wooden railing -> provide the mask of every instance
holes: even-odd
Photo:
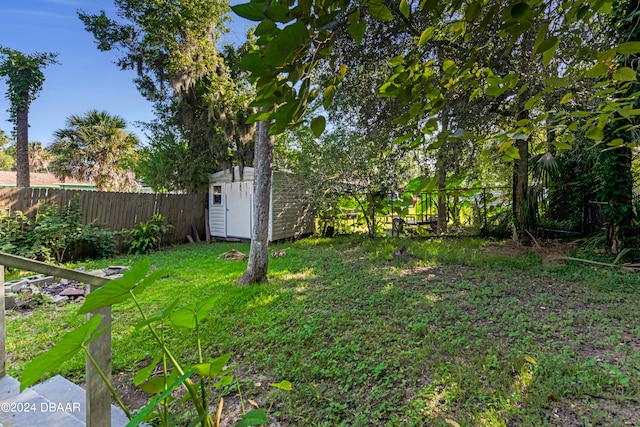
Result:
[[[105,284],[111,279],[93,275],[79,271],[56,266],[37,261],[0,252],[0,377],[6,376],[6,341],[4,271],[5,266],[85,283],[89,288],[89,293]],[[111,427],[111,395],[108,388],[91,362],[86,359],[86,426],[91,427]],[[88,345],[88,350],[94,358],[102,371],[109,377],[111,372],[111,332],[109,327],[106,331]],[[111,322],[111,307],[106,307],[89,314],[88,318],[99,313],[102,317],[99,329],[109,326]]]

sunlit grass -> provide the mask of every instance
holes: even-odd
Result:
[[[266,384],[286,379],[294,384],[293,391],[276,397],[273,409],[275,420],[288,426],[448,426],[451,419],[462,426],[569,425],[574,421],[605,425],[640,425],[640,406],[636,397],[640,387],[640,303],[637,274],[574,264],[545,266],[536,254],[501,255],[487,250],[483,240],[368,239],[360,236],[331,239],[308,239],[274,246],[287,254],[270,260],[269,284],[250,286],[233,285],[246,267],[246,261],[223,261],[219,255],[233,248],[248,254],[248,243],[191,244],[150,255],[154,268],[168,268],[168,273],[140,296],[143,307],[153,313],[177,298],[183,305],[214,297],[216,305],[202,325],[202,337],[207,358],[231,352],[243,384],[250,384],[250,397],[262,402],[275,396],[253,383]],[[19,374],[23,365],[82,318],[74,314],[74,306],[45,305],[29,315],[9,314],[8,325],[9,372]],[[113,360],[114,372],[130,372],[157,350],[145,331],[133,327],[139,318],[130,302],[114,307]],[[183,360],[194,361],[195,339],[189,330],[166,328],[167,340]],[[142,257],[126,256],[87,263],[88,270],[114,265],[131,265]],[[80,357],[55,371],[82,381],[84,361]],[[393,255],[402,246],[407,255]],[[623,406],[614,414],[609,409]],[[223,392],[234,395],[235,388]]]

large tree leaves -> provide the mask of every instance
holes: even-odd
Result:
[[[105,329],[98,331],[98,333],[94,333],[100,324],[101,319],[101,315],[96,315],[81,326],[69,332],[53,347],[44,353],[39,355],[26,365],[20,379],[20,391],[34,384],[46,374],[72,358],[88,344],[100,335]]]
[[[262,21],[265,17],[265,7],[268,1],[253,1],[249,3],[240,4],[230,7],[234,12],[240,16],[251,21]]]
[[[131,297],[131,294],[139,294],[148,286],[153,283],[160,277],[165,274],[165,270],[158,270],[147,276],[151,266],[149,259],[147,258],[135,265],[120,277],[109,282],[100,288],[88,294],[84,303],[78,313],[85,314],[96,310],[100,308],[113,305],[121,302]]]
[[[309,32],[305,24],[300,21],[296,22],[282,29],[267,46],[264,51],[264,60],[267,64],[275,66],[283,65],[287,59],[295,53],[297,49],[307,42],[309,38]]]

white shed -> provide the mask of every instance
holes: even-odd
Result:
[[[253,188],[254,168],[244,167],[243,179],[240,180],[239,168],[235,166],[232,171],[228,170],[217,172],[210,175],[209,208],[209,217],[210,233],[213,238],[224,239],[230,238],[243,239],[251,239],[251,235],[253,219]],[[315,217],[311,206],[303,200],[300,186],[296,185],[291,175],[284,172],[274,171],[272,175],[272,184],[270,204],[271,210],[270,214],[268,238],[270,242],[280,240],[300,237],[304,235],[311,234],[315,231]]]

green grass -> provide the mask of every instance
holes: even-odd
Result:
[[[640,321],[640,282],[636,273],[574,263],[546,266],[532,253],[509,256],[484,249],[482,240],[403,240],[354,238],[310,239],[275,246],[288,254],[271,260],[269,284],[241,287],[233,284],[246,267],[246,261],[222,261],[218,256],[232,248],[248,253],[248,244],[204,244],[180,247],[151,255],[153,266],[168,268],[168,274],[143,294],[145,305],[152,312],[178,298],[185,304],[216,296],[218,303],[202,327],[206,353],[211,358],[231,351],[245,395],[272,409],[272,417],[287,426],[448,426],[447,418],[463,425],[511,426],[640,425]],[[18,376],[25,362],[52,344],[70,324],[83,320],[74,315],[75,305],[60,307],[46,305],[27,315],[11,314],[8,321],[9,372]],[[130,372],[157,350],[144,331],[133,329],[137,318],[131,304],[114,307],[114,373]],[[184,360],[195,361],[195,339],[187,330],[167,329],[169,341]],[[82,381],[83,361],[80,357],[55,371]],[[87,263],[87,269],[134,263],[140,257],[130,257]],[[295,384],[291,393],[268,389],[266,384],[286,379]],[[394,257],[393,252],[404,245],[407,255]],[[236,388],[223,390],[231,401]]]

